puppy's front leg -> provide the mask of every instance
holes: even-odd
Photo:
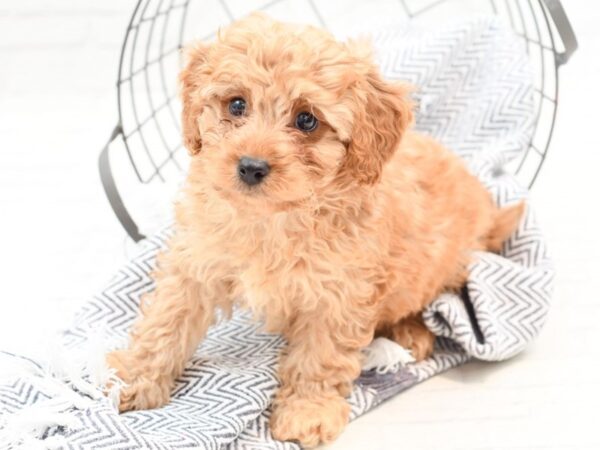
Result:
[[[304,447],[313,447],[322,442],[330,442],[338,436],[348,422],[350,407],[344,397],[350,393],[352,382],[360,375],[360,349],[372,339],[372,333],[364,329],[354,330],[352,326],[343,328],[328,322],[327,318],[316,315],[298,318],[286,333],[288,346],[282,355],[279,369],[281,385],[274,403],[274,409],[270,424],[273,436],[280,440],[298,440]]]
[[[158,407],[168,402],[174,381],[181,373],[185,365],[213,320],[214,304],[203,292],[202,285],[182,271],[176,262],[176,256],[166,252],[159,260],[159,268],[155,274],[156,290],[143,300],[142,315],[134,326],[130,334],[130,343],[128,348],[110,353],[107,357],[108,364],[117,370],[117,375],[127,384],[121,389],[119,411],[147,409]]]

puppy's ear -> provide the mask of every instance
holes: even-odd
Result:
[[[200,100],[198,92],[200,88],[206,81],[206,75],[208,74],[207,61],[207,57],[209,46],[205,44],[199,43],[188,47],[184,52],[186,63],[179,77],[181,86],[180,91],[180,95],[182,103],[182,124],[183,142],[190,155],[194,155],[200,152],[202,145],[200,132],[198,123],[198,119],[202,111],[203,106]]]
[[[398,146],[404,132],[413,120],[412,103],[409,98],[409,86],[383,80],[375,64],[369,63],[369,68],[363,79],[358,82],[355,95],[357,99],[352,132],[346,160],[346,166],[360,183],[367,184],[374,184],[380,179],[384,163],[389,160]],[[369,58],[369,56],[360,59]]]

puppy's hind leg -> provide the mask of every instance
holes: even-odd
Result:
[[[425,325],[419,312],[404,318],[394,324],[385,327],[377,333],[380,336],[385,337],[397,343],[403,347],[411,351],[412,355],[416,361],[421,361],[427,358],[433,353],[435,341],[435,336]]]

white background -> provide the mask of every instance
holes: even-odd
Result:
[[[116,121],[115,79],[120,48],[124,30],[135,2],[131,0],[1,0],[0,5],[0,349],[29,353],[41,349],[49,333],[68,323],[75,308],[97,290],[125,258],[125,235],[104,198],[97,171],[97,156]],[[538,340],[523,354],[507,362],[494,364],[474,363],[439,376],[408,391],[351,424],[334,449],[435,448],[479,449],[488,448],[600,448],[598,428],[600,396],[600,301],[600,138],[600,12],[599,3],[582,0],[562,1],[578,36],[581,48],[561,71],[559,111],[551,152],[533,191],[533,202],[550,245],[558,271],[554,303],[548,324]]]

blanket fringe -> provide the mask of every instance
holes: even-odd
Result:
[[[10,370],[6,372],[13,378],[25,379],[29,383],[51,397],[29,406],[3,419],[0,424],[0,448],[52,449],[63,447],[66,442],[64,437],[57,434],[48,435],[58,429],[67,430],[76,428],[81,424],[74,413],[87,409],[98,401],[106,401],[112,408],[117,409],[120,388],[124,385],[112,369],[106,364],[105,357],[108,348],[103,333],[94,332],[89,335],[87,344],[81,353],[75,354],[73,350],[66,348],[52,340],[47,352],[48,357],[46,363],[38,365],[24,358],[20,359],[12,355]]]
[[[386,338],[380,337],[373,340],[369,346],[362,351],[365,357],[362,366],[363,370],[370,370],[374,369],[379,373],[396,372],[399,368],[416,361],[410,351],[406,349],[397,343]]]

